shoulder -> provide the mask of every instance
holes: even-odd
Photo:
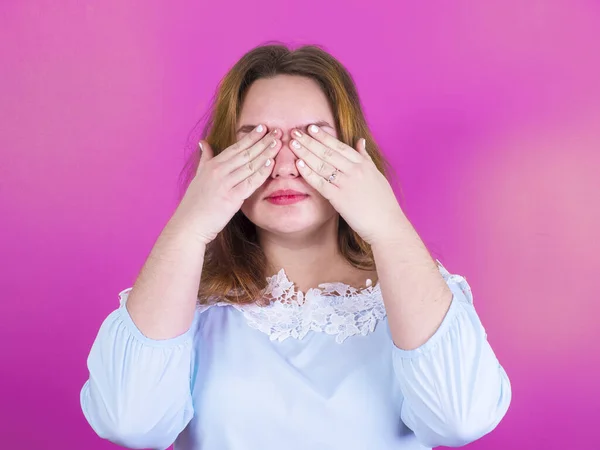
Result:
[[[438,266],[438,270],[448,285],[455,294],[460,293],[463,300],[471,304],[473,303],[473,296],[471,288],[467,281],[465,276],[458,274],[452,273],[448,270],[444,266],[437,258],[436,262]]]

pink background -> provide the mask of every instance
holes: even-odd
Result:
[[[2,449],[106,449],[115,447],[98,439],[85,421],[79,407],[79,391],[87,376],[86,358],[101,321],[118,305],[117,292],[130,286],[177,201],[177,178],[183,165],[189,133],[205,111],[219,79],[243,52],[268,40],[323,44],[349,68],[357,83],[372,130],[396,168],[404,196],[403,205],[423,237],[449,269],[467,276],[493,347],[511,377],[514,398],[508,414],[497,430],[469,448],[490,450],[599,448],[600,404],[599,296],[600,160],[600,5],[594,1],[394,2],[378,1],[298,2],[293,7],[282,2],[106,1],[1,1],[0,6],[0,250],[1,342],[0,429]]]

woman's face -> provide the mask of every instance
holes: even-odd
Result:
[[[290,148],[291,131],[296,128],[306,131],[308,125],[316,123],[325,131],[337,137],[332,111],[325,96],[316,82],[311,79],[298,76],[281,75],[268,79],[260,79],[253,83],[246,95],[236,129],[249,125],[251,130],[258,124],[266,125],[269,130],[279,128],[282,132],[282,147],[275,159],[271,176],[244,203],[241,210],[259,229],[276,234],[306,234],[317,230],[338,215],[331,204],[307,183],[298,172],[296,165],[297,158]],[[274,198],[271,194],[281,190],[293,190],[308,195],[292,199],[285,197]],[[237,139],[241,138],[246,132],[237,132]]]

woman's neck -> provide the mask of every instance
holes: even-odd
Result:
[[[274,274],[283,268],[289,280],[293,282],[297,288],[304,292],[311,288],[317,287],[320,283],[331,282],[344,282],[352,285],[364,283],[365,273],[351,265],[339,251],[338,238],[338,222],[337,218],[326,223],[319,229],[300,234],[276,234],[267,232],[262,229],[259,233],[260,242],[268,262],[267,266],[268,276]]]

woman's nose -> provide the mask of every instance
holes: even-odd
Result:
[[[289,147],[289,143],[290,141],[289,136],[285,136],[282,140],[282,147],[274,159],[274,167],[270,177],[275,178],[294,178],[299,176],[299,174],[296,165],[296,160],[298,159]]]

